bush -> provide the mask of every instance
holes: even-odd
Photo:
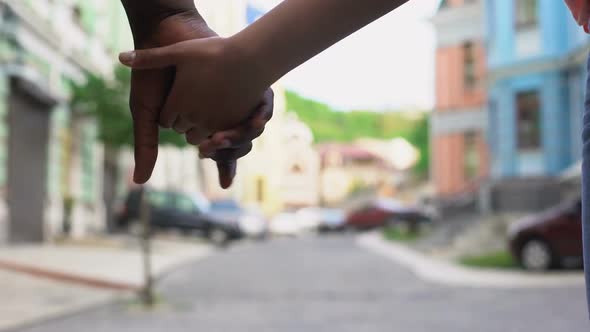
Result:
[[[460,263],[465,266],[483,268],[494,268],[509,269],[516,268],[518,265],[512,256],[508,251],[499,251],[477,256],[470,256],[460,259]]]
[[[398,242],[412,242],[419,238],[419,233],[412,232],[408,229],[394,226],[388,226],[383,231],[383,236],[388,240]]]

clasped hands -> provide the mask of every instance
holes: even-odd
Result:
[[[170,128],[186,136],[187,142],[199,146],[201,157],[214,159],[218,166],[220,183],[223,188],[229,187],[234,179],[238,159],[248,154],[252,148],[252,140],[260,136],[273,113],[273,91],[267,87],[257,85],[246,79],[239,60],[226,46],[225,39],[216,36],[196,11],[187,10],[166,17],[147,33],[139,29],[133,29],[137,51],[122,53],[119,61],[133,69],[131,87],[130,106],[134,123],[136,165],[134,175],[134,182],[145,183],[150,178],[157,159],[158,151],[159,127]]]

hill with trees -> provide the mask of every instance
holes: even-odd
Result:
[[[420,150],[421,159],[415,170],[420,174],[427,175],[429,163],[429,113],[417,111],[408,112],[396,111],[381,112],[369,111],[354,111],[346,112],[338,111],[326,104],[303,97],[292,91],[287,91],[286,94],[288,111],[296,113],[301,120],[311,127],[316,143],[331,142],[351,142],[360,138],[391,139],[400,137],[404,138]]]

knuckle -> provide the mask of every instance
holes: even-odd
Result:
[[[262,136],[265,130],[265,127],[263,126],[257,129],[253,132],[254,137],[257,138],[261,136],[261,134]]]
[[[186,138],[187,143],[193,145],[197,145],[200,143],[197,140],[189,135],[187,135]]]

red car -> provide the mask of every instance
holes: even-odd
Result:
[[[526,270],[541,271],[556,267],[570,260],[581,261],[583,254],[581,211],[581,200],[577,199],[562,204],[545,212],[525,218],[512,226],[509,231],[509,243],[512,254]]]
[[[409,206],[397,201],[389,199],[380,199],[366,205],[359,209],[354,211],[348,215],[346,223],[347,227],[358,229],[368,229],[386,226],[390,223],[402,221],[416,223],[425,222],[429,222],[433,220],[433,216],[425,210],[418,207]]]

